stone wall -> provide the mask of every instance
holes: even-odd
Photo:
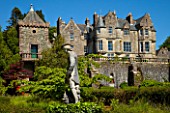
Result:
[[[117,87],[123,82],[128,82],[129,73],[133,70],[130,69],[131,64],[129,63],[122,63],[116,62],[118,63],[104,62],[98,62],[101,64],[100,68],[94,68],[93,66],[92,76],[96,76],[94,75],[98,73],[104,74],[108,76],[110,76],[110,75],[112,72],[114,76],[115,86],[116,87]],[[165,64],[151,63],[135,63],[135,65],[139,72],[140,71],[141,71],[141,75],[145,81],[145,79],[151,79],[156,80],[162,82],[168,80],[169,82],[169,64]],[[135,78],[134,76],[132,79]],[[129,79],[131,79],[130,77]]]

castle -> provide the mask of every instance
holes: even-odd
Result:
[[[131,13],[130,12],[126,18],[127,19],[121,19],[117,18],[116,13],[115,11],[110,13],[110,11],[104,16],[99,15],[95,13],[94,12],[93,19],[93,23],[94,24],[90,25],[90,21],[86,17],[85,24],[76,24],[72,19],[66,24],[59,16],[57,23],[57,30],[58,28],[57,34],[61,34],[65,39],[66,42],[72,44],[74,49],[77,53],[79,55],[84,55],[85,53],[89,54],[92,53],[96,54],[100,54],[104,56],[113,57],[117,56],[120,57],[147,57],[152,58],[156,57],[156,52],[155,48],[156,42],[156,32],[149,14],[145,14],[145,15],[137,19],[133,19],[133,17]]]
[[[126,63],[118,63],[106,64],[110,62],[108,62],[96,71],[92,72],[93,73],[99,72],[108,76],[112,73],[114,79],[117,81],[116,86],[117,86],[124,81],[129,81],[129,73],[131,73],[131,63],[131,58],[140,58],[140,61],[136,61],[135,71],[136,73],[140,72],[141,77],[145,78],[148,76],[159,81],[163,81],[164,77],[169,81],[169,69],[168,65],[169,59],[169,54],[167,49],[163,48],[156,52],[156,47],[155,49],[156,41],[156,31],[153,25],[150,15],[146,14],[141,17],[137,19],[133,19],[132,13],[129,13],[125,19],[118,18],[115,11],[113,12],[109,11],[106,15],[102,16],[95,13],[93,15],[93,24],[90,24],[90,20],[86,17],[85,24],[76,24],[72,18],[67,24],[59,17],[57,21],[57,35],[61,35],[65,39],[65,43],[71,43],[74,51],[80,56],[82,56],[93,53],[94,54],[99,54],[104,56],[107,58],[113,57],[113,58],[128,58],[130,62]],[[42,57],[41,53],[44,49],[51,48],[52,44],[49,40],[49,28],[50,26],[48,22],[45,22],[37,15],[32,6],[31,6],[30,10],[24,19],[18,21],[19,35],[19,44],[20,54],[24,63],[24,67],[28,69],[34,70],[34,62]]]
[[[93,14],[93,24],[90,24],[90,20],[86,17],[85,24],[76,24],[72,18],[67,24],[59,17],[57,21],[57,35],[61,34],[64,38],[66,43],[70,43],[77,54],[82,56],[82,55],[94,53],[95,54],[100,54],[104,56],[113,57],[117,56],[120,57],[147,57],[152,58],[156,57],[156,52],[155,48],[156,42],[156,32],[149,14],[145,14],[145,15],[137,19],[133,19],[132,13],[129,13],[127,17],[123,19],[118,18],[115,11],[113,12],[110,11],[104,16],[99,15],[96,13]],[[30,10],[24,19],[18,21],[19,31],[19,43],[20,53],[22,56],[23,60],[34,60],[41,57],[41,52],[46,48],[50,48],[51,44],[48,38],[49,23],[46,23],[35,13],[32,4]]]

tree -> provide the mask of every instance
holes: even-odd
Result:
[[[15,7],[14,7],[11,13],[11,18],[10,16],[9,22],[10,26],[16,27],[18,19],[23,19],[23,16],[19,8]]]
[[[0,30],[0,76],[4,70],[8,69],[10,64],[13,63],[14,63],[20,59],[20,58],[19,54],[13,55],[13,54],[9,48],[4,40],[2,32]]]
[[[56,33],[57,29],[56,27],[50,27],[49,30],[49,38],[50,42],[53,42],[56,37],[55,38],[54,33]]]
[[[167,38],[160,47],[160,48],[165,47],[167,47],[170,52],[170,36],[167,37]]]
[[[3,78],[5,79],[14,80],[28,78],[32,78],[33,76],[33,72],[29,70],[23,68],[24,65],[23,62],[17,62],[13,64],[10,64],[10,66],[9,70],[6,70],[3,74]]]
[[[54,42],[54,43],[53,47],[46,50],[42,52],[42,59],[41,59],[37,62],[37,66],[44,66],[52,68],[67,68],[68,66],[68,55],[62,48],[62,46],[64,42],[64,38],[60,35],[59,35]]]
[[[4,32],[4,34],[5,40],[9,48],[12,52],[14,54],[20,53],[19,52],[19,44],[18,33],[15,27],[12,27],[10,28]]]
[[[36,10],[36,12],[43,21],[46,22],[44,14],[43,15],[42,10]]]

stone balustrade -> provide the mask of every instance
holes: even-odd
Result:
[[[21,53],[22,62],[23,61],[33,61],[38,60],[42,58],[42,55],[38,53]]]

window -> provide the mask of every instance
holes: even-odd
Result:
[[[125,29],[124,31],[124,35],[129,35],[129,30]]]
[[[143,42],[140,42],[140,52],[143,52]]]
[[[149,42],[145,42],[145,51],[148,52],[149,52],[149,48],[150,50],[149,46]]]
[[[98,29],[98,33],[101,33],[101,31],[99,27]]]
[[[145,35],[149,35],[149,33],[148,29],[145,29]]]
[[[113,56],[114,58],[114,53],[107,53],[108,59],[109,60],[113,60],[114,59]]]
[[[112,34],[113,30],[112,32],[112,27],[109,27],[108,32],[110,34]]]
[[[71,25],[70,28],[70,30],[73,30],[73,25]]]
[[[108,55],[107,53],[108,57],[114,57],[114,53],[108,53]]]
[[[72,33],[70,33],[70,40],[74,40],[74,34]]]
[[[87,46],[84,46],[84,51],[86,54],[87,50]]]
[[[74,47],[74,45],[71,45],[72,50]]]
[[[87,34],[84,34],[84,38],[86,41],[87,37]]]
[[[140,30],[140,34],[142,37],[143,33],[143,29]]]
[[[34,33],[36,33],[36,30],[31,31]]]
[[[111,51],[113,50],[113,45],[112,41],[108,41],[108,50]]]
[[[102,40],[99,40],[99,50],[103,50],[103,44]]]
[[[127,52],[131,52],[131,42],[124,42],[124,51]]]

